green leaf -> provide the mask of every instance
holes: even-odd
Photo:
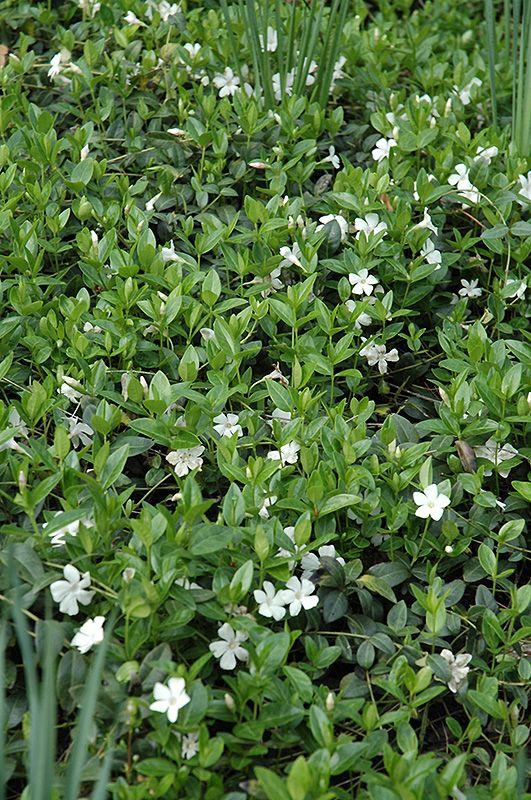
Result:
[[[348,494],[339,494],[334,496],[327,498],[319,510],[319,515],[321,517],[334,512],[340,509],[358,504],[361,499],[358,495]]]
[[[73,183],[80,184],[84,186],[88,184],[92,177],[94,169],[94,160],[91,158],[86,158],[77,164],[76,164],[71,173],[70,179]]]
[[[129,455],[129,446],[126,444],[111,453],[104,465],[100,475],[98,477],[101,483],[102,488],[105,490],[112,486],[121,474]]]
[[[287,788],[283,780],[271,770],[263,767],[255,767],[255,774],[262,789],[269,800],[291,800],[291,798]]]

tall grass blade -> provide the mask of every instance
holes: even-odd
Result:
[[[495,17],[493,0],[484,0],[485,15],[487,38],[490,87],[492,108],[493,122],[497,127],[498,121],[497,97],[496,88],[495,66],[496,62],[496,44],[495,21]]]
[[[91,800],[105,800],[108,794],[107,785],[109,780],[114,752],[112,746],[106,753],[98,778],[91,795]]]
[[[6,717],[5,692],[5,654],[7,642],[7,622],[3,616],[0,621],[0,776],[5,776],[7,772],[5,757],[6,731],[7,720]],[[6,787],[4,779],[0,779],[0,800],[5,800],[5,793]]]
[[[73,744],[68,764],[65,787],[64,800],[78,800],[82,777],[82,771],[86,761],[90,731],[94,716],[103,668],[116,615],[115,611],[107,624],[104,639],[98,647],[90,672],[88,681],[82,697],[80,712],[77,719],[72,738]]]

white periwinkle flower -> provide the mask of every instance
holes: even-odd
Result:
[[[239,418],[237,414],[230,413],[228,414],[221,413],[213,418],[214,425],[214,429],[221,437],[232,437],[235,433],[239,438],[244,434],[241,426],[239,423]]]
[[[144,26],[145,24],[136,16],[132,10],[129,10],[124,16],[124,22],[130,25],[139,25]]]
[[[68,398],[71,402],[75,402],[79,401],[83,394],[79,391],[81,387],[78,381],[67,375],[63,375],[62,383],[58,390],[58,393]]]
[[[326,557],[335,559],[341,566],[344,566],[346,562],[341,556],[338,556],[334,545],[325,545],[318,548],[318,554],[312,553],[312,552],[304,554],[301,560],[301,565],[303,569],[302,577],[308,579],[321,568],[321,558]]]
[[[248,660],[249,654],[247,650],[240,645],[248,639],[247,633],[240,631],[235,631],[229,623],[224,623],[218,630],[218,634],[220,640],[212,642],[209,646],[210,650],[217,659],[219,659],[221,668],[227,670],[232,670],[236,667],[237,659],[244,662]]]
[[[397,143],[394,138],[380,138],[376,143],[375,147],[372,151],[372,156],[375,161],[379,162],[386,158],[389,158],[391,149],[397,146]]]
[[[285,246],[281,247],[279,252],[283,259],[284,260],[280,263],[280,267],[292,265],[302,268],[302,264],[299,257],[303,254],[300,247],[295,241],[292,248]]]
[[[518,176],[518,180],[520,184],[520,188],[518,194],[519,197],[522,197],[529,202],[531,202],[531,171],[527,172],[527,176],[523,174]]]
[[[74,636],[71,642],[71,646],[76,647],[83,655],[87,652],[95,645],[102,642],[104,637],[104,632],[103,627],[105,620],[105,616],[96,616],[95,618],[87,620],[81,627]]]
[[[270,581],[264,581],[263,585],[263,589],[254,590],[254,597],[259,606],[258,613],[267,618],[272,618],[277,621],[281,620],[285,616],[286,610],[285,592],[283,590],[277,591],[274,586]]]
[[[59,75],[64,69],[63,59],[62,57],[63,55],[62,50],[54,55],[50,61],[49,66],[50,67],[47,74],[50,79],[52,79]]]
[[[317,606],[319,599],[315,593],[315,586],[311,581],[305,578],[300,579],[294,576],[287,581],[283,596],[284,601],[289,607],[290,616],[295,616],[299,614],[302,609],[308,610]]]
[[[179,710],[191,701],[185,690],[185,680],[181,677],[173,677],[168,680],[168,685],[158,682],[155,683],[153,690],[154,702],[150,704],[150,710],[166,714],[169,722],[174,723],[177,721]]]
[[[337,170],[340,168],[340,162],[339,157],[336,153],[334,146],[329,146],[329,155],[322,159],[321,163],[331,163],[333,167]]]
[[[51,543],[52,547],[57,547],[65,545],[65,536],[68,535],[76,537],[79,531],[79,527],[81,523],[88,528],[93,526],[92,522],[86,518],[82,520],[75,520],[66,524],[50,533]],[[44,531],[50,523],[45,521],[42,526]],[[59,516],[62,512],[58,511],[54,516]]]
[[[85,572],[82,576],[74,565],[69,564],[64,567],[63,572],[65,580],[60,580],[53,582],[50,586],[50,591],[55,602],[60,604],[59,611],[68,615],[73,616],[77,614],[79,610],[78,602],[84,605],[88,605],[91,601],[94,595],[94,591],[87,591],[91,583],[90,572]]]
[[[481,296],[482,292],[482,288],[478,288],[478,280],[476,279],[471,280],[470,282],[465,279],[461,279],[461,283],[462,287],[458,293],[461,297],[467,297],[473,299]]]
[[[480,198],[478,190],[471,182],[469,178],[469,170],[463,163],[455,165],[455,171],[448,179],[448,185],[455,186],[459,194],[473,203],[479,202]]]
[[[442,261],[442,255],[440,251],[436,248],[434,243],[431,239],[427,239],[423,245],[421,249],[421,255],[428,264],[436,265],[436,269],[440,268]]]
[[[360,350],[360,355],[366,358],[369,366],[378,366],[378,369],[381,375],[387,374],[388,369],[388,362],[396,362],[400,359],[396,348],[391,349],[388,353],[385,345],[377,345],[373,343],[368,345],[367,345]]]
[[[262,505],[258,512],[259,516],[263,519],[268,519],[270,516],[269,512],[269,508],[277,502],[278,497],[273,495],[264,498]]]
[[[94,432],[93,428],[85,422],[79,420],[76,416],[73,416],[68,419],[68,424],[69,428],[68,435],[72,442],[74,449],[78,448],[80,441],[83,446],[91,445]]]
[[[457,86],[454,86],[454,92],[457,94],[463,105],[468,105],[471,101],[471,95],[472,91],[475,86],[481,87],[482,83],[481,79],[474,77],[467,85],[460,90]]]
[[[368,238],[371,234],[375,235],[386,231],[388,226],[384,221],[380,222],[378,214],[374,213],[369,213],[363,218],[356,218],[354,224],[355,229],[357,232],[356,239],[359,239],[362,233]]]
[[[493,158],[494,158],[498,155],[499,151],[497,147],[493,146],[485,148],[479,145],[476,152],[476,155],[473,160],[475,161],[482,160],[486,161],[487,164],[490,164]]]
[[[205,327],[200,329],[200,334],[202,339],[206,342],[210,341],[215,338],[215,334],[214,330],[210,328]]]
[[[272,27],[268,25],[267,32],[267,37],[264,48],[264,37],[260,33],[259,38],[261,49],[270,52],[274,52],[277,50],[278,42],[278,38],[276,30]]]
[[[190,471],[201,467],[203,463],[202,455],[206,447],[200,445],[199,446],[172,451],[167,454],[166,459],[174,468],[176,474],[180,477],[186,476]]]
[[[362,268],[358,273],[350,273],[347,278],[352,286],[352,294],[357,295],[364,295],[369,296],[374,292],[374,288],[378,283],[378,278],[370,274],[366,268]]]
[[[347,238],[348,230],[348,222],[343,216],[339,214],[335,215],[330,213],[329,215],[325,215],[319,218],[319,224],[316,229],[317,232],[322,229],[326,225],[335,221],[338,225],[340,229],[341,237],[341,241],[343,241]]]
[[[213,83],[215,87],[219,90],[219,97],[232,96],[240,89],[240,78],[236,75],[230,67],[226,67],[222,74],[219,73],[214,76]]]
[[[501,444],[491,437],[485,444],[475,448],[475,453],[477,457],[490,461],[494,466],[498,467],[498,472],[503,478],[507,478],[510,472],[511,467],[501,467],[502,462],[513,458],[518,455],[518,451],[510,443]],[[492,470],[488,469],[483,473],[488,477],[492,474]]]
[[[414,226],[414,228],[424,228],[429,230],[433,232],[437,236],[438,232],[438,228],[434,224],[430,215],[427,208],[425,206],[423,213],[423,219],[421,222]]]
[[[178,261],[179,257],[175,250],[174,242],[171,239],[169,246],[162,247],[161,251],[161,255],[164,262],[169,262]]]
[[[423,519],[427,519],[429,517],[435,521],[440,520],[446,507],[450,505],[450,498],[439,492],[436,484],[429,484],[422,493],[417,491],[413,493],[413,499],[417,507],[415,515]]]
[[[199,737],[197,733],[192,732],[187,734],[183,735],[181,742],[181,753],[183,758],[189,760],[195,756],[199,751]]]
[[[447,685],[450,690],[455,693],[462,687],[466,680],[470,668],[467,666],[472,659],[472,655],[465,653],[454,656],[451,651],[447,649],[443,649],[440,654],[447,663],[450,668],[451,673],[451,677]]]
[[[271,451],[266,455],[270,460],[280,461],[282,466],[289,464],[293,464],[297,463],[300,446],[297,442],[293,441],[281,446],[280,450]]]

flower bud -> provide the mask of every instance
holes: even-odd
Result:
[[[228,693],[224,693],[224,701],[227,708],[230,712],[234,712],[236,707],[235,704],[233,697]]]
[[[334,710],[335,706],[335,696],[333,692],[329,692],[326,698],[325,704],[328,712],[332,712]]]

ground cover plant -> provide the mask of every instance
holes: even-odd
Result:
[[[531,668],[528,561],[530,359],[527,300],[531,246],[531,176],[526,123],[529,17],[526,3],[384,0],[373,2],[87,0],[37,3],[5,0],[0,11],[0,568],[0,797],[225,800],[511,800],[527,796],[528,691]]]

